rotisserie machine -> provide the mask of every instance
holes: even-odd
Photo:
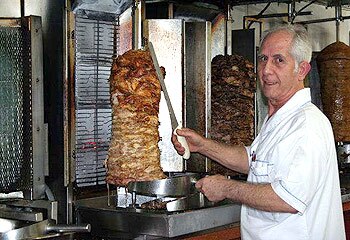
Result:
[[[62,234],[82,231],[88,233],[90,225],[79,226],[57,225],[58,204],[51,191],[45,182],[45,178],[48,174],[48,157],[47,126],[44,122],[43,65],[43,52],[41,16],[28,16],[20,18],[0,18],[0,53],[1,57],[0,66],[0,103],[1,107],[0,128],[0,166],[0,238],[5,240],[20,239],[33,239],[58,236]]]
[[[159,127],[161,140],[159,146],[161,153],[161,166],[168,175],[167,179],[129,184],[127,188],[107,186],[105,182],[106,171],[104,166],[111,134],[111,112],[109,88],[109,80],[112,59],[130,49],[142,48],[145,41],[152,41],[160,65],[165,67],[166,71],[165,81],[177,119],[181,119],[184,126],[194,129],[205,136],[209,136],[210,128],[210,71],[212,54],[224,54],[226,41],[226,20],[223,13],[206,5],[196,7],[202,11],[201,20],[196,16],[187,16],[172,3],[167,3],[166,10],[169,19],[150,19],[148,1],[112,1],[107,11],[99,11],[103,6],[85,1],[76,1],[67,12],[67,58],[69,69],[65,95],[67,104],[66,109],[66,158],[67,168],[65,182],[69,190],[69,204],[71,212],[71,220],[80,223],[90,223],[92,235],[100,237],[123,237],[129,239],[142,236],[152,238],[176,237],[229,224],[239,220],[240,206],[229,201],[217,203],[210,202],[200,193],[195,190],[194,182],[209,172],[211,165],[209,160],[197,154],[191,154],[191,159],[187,161],[177,154],[171,143],[172,130],[168,111],[163,95],[160,102]],[[142,209],[143,204],[155,204],[153,209]],[[223,37],[218,41],[212,42],[212,35]],[[203,16],[213,17],[214,21],[203,20]],[[105,192],[108,187],[108,194],[99,195],[95,193]],[[163,204],[161,211],[156,207]]]

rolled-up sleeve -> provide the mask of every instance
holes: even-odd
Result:
[[[245,146],[247,156],[248,162],[248,166],[252,165],[251,164],[251,158],[252,160],[251,155],[251,146]]]

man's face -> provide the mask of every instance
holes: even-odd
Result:
[[[266,38],[261,48],[260,54],[258,57],[258,74],[264,96],[265,95],[271,104],[282,105],[290,99],[294,94],[294,93],[303,88],[303,78],[306,76],[301,76],[298,69],[295,72],[296,62],[290,52],[292,39],[292,35],[289,33],[284,31],[280,31],[272,34]]]

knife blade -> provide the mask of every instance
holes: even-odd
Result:
[[[161,72],[155,52],[153,46],[152,42],[148,42],[148,45],[153,63],[164,95],[167,106],[169,111],[172,129],[173,129],[173,133],[176,135],[178,140],[185,149],[185,152],[183,156],[184,159],[189,159],[190,157],[190,153],[188,145],[186,140],[185,137],[177,135],[176,130],[182,128],[182,124],[178,122],[173,108],[171,102],[166,86],[164,80],[163,76]]]

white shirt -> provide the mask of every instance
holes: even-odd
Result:
[[[281,108],[270,118],[266,118],[259,134],[247,151],[249,155],[250,169],[247,182],[258,183],[270,183],[276,194],[287,203],[299,212],[296,214],[260,211],[243,205],[241,213],[241,231],[243,240],[302,240],[345,240],[345,234],[342,207],[337,159],[335,145],[332,129],[329,121],[317,107],[311,103],[310,90],[304,89],[299,91]]]

